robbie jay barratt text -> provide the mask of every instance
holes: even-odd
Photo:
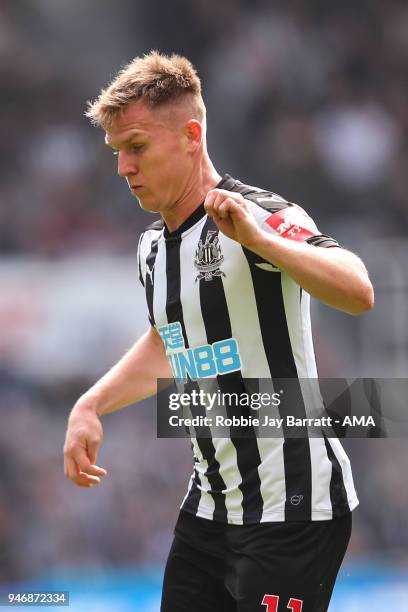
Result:
[[[259,427],[269,427],[281,429],[285,423],[287,427],[331,427],[335,424],[341,424],[343,426],[375,426],[375,422],[373,416],[346,416],[341,420],[326,416],[318,418],[299,418],[289,415],[284,418],[273,418],[266,415],[261,419],[250,416],[237,416],[227,417],[223,415],[209,416],[181,417],[178,415],[172,415],[169,419],[170,426],[175,427],[246,427],[250,426]]]

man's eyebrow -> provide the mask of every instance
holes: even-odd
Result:
[[[134,132],[129,138],[122,142],[118,145],[114,143],[110,143],[108,140],[107,136],[105,136],[105,144],[113,149],[118,150],[120,146],[126,146],[126,145],[131,143],[134,139],[144,135],[144,133],[142,132]]]

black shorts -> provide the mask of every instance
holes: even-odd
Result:
[[[175,529],[175,536],[168,558],[164,579],[161,612],[323,612],[327,610],[336,578],[351,535],[351,513],[339,518],[327,521],[301,522],[275,522],[241,526],[224,524],[197,517],[181,510]]]

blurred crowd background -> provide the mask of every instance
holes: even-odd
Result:
[[[147,321],[134,267],[138,236],[151,217],[141,211],[116,173],[116,160],[103,141],[103,133],[91,127],[83,115],[87,103],[126,61],[153,48],[188,55],[201,75],[208,114],[208,144],[216,168],[249,183],[268,188],[303,206],[314,217],[320,229],[363,257],[377,289],[376,309],[359,320],[314,304],[315,343],[321,376],[408,377],[407,301],[408,157],[408,4],[403,0],[345,0],[333,4],[319,0],[139,0],[2,0],[0,7],[0,327],[0,584],[27,579],[60,568],[162,565],[192,464],[187,440],[156,440],[153,402],[106,417],[101,463],[111,474],[99,490],[79,491],[63,479],[61,455],[66,417],[75,398],[128,347]],[[406,482],[407,440],[355,440],[348,443],[361,505],[355,516],[355,528],[348,559],[378,558],[389,564],[408,565],[408,488]]]

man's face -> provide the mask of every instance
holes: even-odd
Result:
[[[167,108],[151,109],[141,100],[129,105],[117,118],[114,125],[106,131],[105,142],[114,149],[118,157],[118,173],[127,180],[130,190],[138,199],[142,208],[148,211],[165,213],[173,208],[182,198],[187,188],[193,165],[193,148],[188,136],[182,114]]]

